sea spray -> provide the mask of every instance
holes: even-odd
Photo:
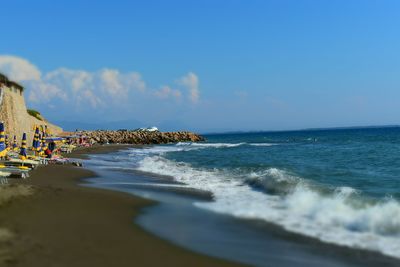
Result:
[[[210,191],[214,197],[214,201],[209,203],[202,202],[194,204],[199,207],[241,218],[254,219],[261,219],[281,226],[286,230],[317,238],[326,242],[357,248],[379,251],[384,254],[400,258],[400,204],[396,201],[379,202],[362,206],[359,205],[359,196],[354,197],[356,190],[348,187],[337,188],[332,192],[328,194],[315,191],[303,179],[289,175],[276,168],[266,170],[262,173],[258,173],[259,178],[267,176],[275,182],[263,184],[267,187],[276,187],[272,191],[279,192],[278,188],[284,183],[286,188],[285,194],[270,194],[255,190],[250,183],[242,179],[244,174],[231,173],[226,170],[211,170],[193,168],[187,163],[171,161],[161,156],[148,156],[140,161],[138,169],[142,171],[171,176],[193,188]],[[256,175],[249,172],[247,181]]]
[[[355,132],[351,130],[323,131],[305,131],[293,132],[213,135],[205,136],[209,142],[201,143],[186,142],[168,145],[146,146],[142,148],[132,148],[126,153],[120,153],[114,162],[103,162],[114,170],[129,171],[136,170],[169,176],[182,186],[210,192],[214,199],[210,202],[194,202],[196,207],[245,219],[256,219],[281,226],[288,231],[315,238],[328,243],[374,251],[400,258],[400,194],[398,190],[400,167],[400,129],[370,129]]]

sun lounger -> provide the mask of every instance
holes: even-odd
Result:
[[[29,169],[34,169],[39,165],[39,161],[33,160],[28,160],[14,159],[10,159],[6,161],[3,164],[7,166],[17,166],[22,167],[20,166],[31,168]]]
[[[2,171],[0,171],[0,177],[8,177],[12,174],[10,172]]]
[[[60,151],[64,153],[71,153],[75,147],[76,146],[70,145],[64,145],[60,147]]]
[[[28,156],[28,160],[30,160],[37,161],[39,164],[46,165],[48,164],[48,158],[47,158],[40,156]]]
[[[66,164],[70,162],[70,160],[68,158],[54,157],[50,159],[49,158],[49,163],[58,164]]]
[[[11,173],[2,171],[0,171],[0,184],[8,184],[8,177],[12,176],[11,175]]]
[[[30,169],[19,169],[18,167],[14,167],[10,166],[8,167],[3,167],[0,172],[9,173],[9,178],[22,178],[24,179],[29,177],[29,173]]]

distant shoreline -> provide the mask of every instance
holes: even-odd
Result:
[[[200,134],[205,135],[209,135],[230,134],[250,134],[255,133],[253,134],[262,133],[278,133],[293,132],[314,131],[325,131],[346,130],[361,130],[366,129],[364,130],[371,129],[385,129],[400,128],[400,125],[384,125],[382,126],[360,126],[338,127],[316,128],[293,129],[289,130],[261,130],[239,131],[232,131],[210,132],[204,132]]]

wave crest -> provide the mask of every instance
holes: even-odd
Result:
[[[177,146],[181,146],[199,148],[223,148],[236,147],[246,144],[244,143],[200,143],[184,142],[180,142],[175,145]]]
[[[201,148],[230,148],[242,146],[246,145],[253,146],[266,147],[275,145],[277,144],[269,143],[247,143],[243,142],[239,143],[202,143],[184,142],[180,142],[175,145],[178,147],[182,147]]]
[[[217,170],[197,169],[186,163],[175,162],[159,156],[144,157],[139,163],[139,170],[171,176],[193,188],[210,191],[213,195],[215,201],[206,203],[202,202],[194,204],[202,208],[243,218],[260,219],[277,224],[290,231],[316,238],[329,243],[370,250],[379,251],[384,254],[400,258],[400,203],[394,200],[390,200],[381,202],[361,201],[359,194],[355,189],[348,187],[342,187],[326,192],[319,191],[302,179],[280,169],[272,168],[258,172],[248,173],[243,184],[243,174],[226,170]],[[262,186],[268,194],[259,190],[254,190],[253,185]],[[275,190],[274,195],[267,191],[271,188]]]

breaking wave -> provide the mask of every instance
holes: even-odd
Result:
[[[254,219],[259,219],[282,226],[285,230],[316,238],[322,241],[355,248],[377,251],[390,256],[400,258],[400,204],[397,200],[373,201],[364,197],[356,190],[350,187],[329,188],[313,184],[302,178],[277,168],[272,168],[251,172],[239,168],[234,170],[215,169],[211,170],[192,167],[186,163],[171,161],[159,155],[149,155],[138,162],[138,169],[142,171],[171,176],[176,180],[196,189],[206,190],[212,193],[214,198],[214,202],[199,202],[194,204],[198,207],[241,218]],[[182,144],[174,147],[175,148],[186,145]]]
[[[251,143],[248,145],[253,146],[258,146],[260,147],[273,146],[278,144],[270,143]]]
[[[246,144],[244,143],[199,143],[185,142],[181,142],[177,144],[176,145],[176,146],[181,147],[185,147],[202,148],[223,148],[236,147]]]
[[[197,148],[230,148],[242,146],[247,145],[264,147],[276,145],[277,144],[269,143],[247,143],[243,142],[239,143],[199,143],[185,142],[181,142],[176,144],[177,147],[181,147],[192,148],[196,149]]]

